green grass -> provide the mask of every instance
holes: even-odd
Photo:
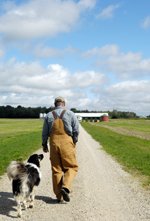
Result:
[[[0,119],[0,138],[3,137],[7,138],[5,137],[9,136],[7,137],[13,136],[17,134],[27,133],[28,132],[39,131],[41,129],[41,125],[42,121],[38,119]]]
[[[5,172],[8,165],[10,161],[15,160],[25,160],[28,156],[41,147],[41,134],[43,121],[30,119],[24,120],[19,119],[15,120],[11,119],[0,119],[0,171],[0,175],[1,175]]]
[[[135,174],[137,174],[145,178],[146,177],[145,185],[149,185],[150,183],[150,141],[131,136],[121,135],[106,128],[100,127],[95,126],[97,125],[92,125],[89,123],[82,123],[82,125],[92,137],[96,140],[102,145],[103,149],[114,157],[123,165],[125,169]]]
[[[119,128],[120,127],[124,128],[128,130],[131,130],[143,132],[150,133],[150,120],[140,119],[136,120],[138,119],[132,119],[134,120],[128,119],[118,119],[114,120],[115,119],[109,121],[109,123],[107,122],[100,122],[101,127],[102,125],[106,125],[115,127]]]

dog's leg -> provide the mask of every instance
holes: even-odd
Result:
[[[17,203],[17,216],[20,217],[22,216],[21,201],[19,197],[15,197],[15,199]]]
[[[30,195],[30,203],[29,207],[32,208],[34,207],[34,201],[35,197],[34,190],[33,190]]]
[[[24,199],[23,202],[23,206],[24,210],[27,210],[27,199]]]

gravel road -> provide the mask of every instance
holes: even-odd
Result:
[[[77,152],[79,167],[79,171],[73,183],[73,189],[70,195],[71,201],[68,203],[57,204],[52,190],[50,162],[48,154],[44,154],[45,158],[41,163],[42,179],[41,183],[36,192],[35,208],[24,211],[22,218],[16,218],[16,204],[12,197],[11,184],[6,175],[4,175],[0,181],[0,221],[22,220],[25,221],[60,221],[64,220],[69,221],[141,221],[150,220],[150,193],[142,189],[136,180],[128,173],[122,170],[121,166],[117,163],[108,155],[104,152],[98,143],[91,138],[81,126],[79,141],[77,147]],[[40,149],[37,153],[41,153]]]

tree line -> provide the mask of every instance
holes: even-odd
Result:
[[[42,113],[47,113],[52,110],[53,110],[54,107],[48,107],[50,108],[42,107],[23,107],[19,105],[20,106],[14,107],[13,107],[9,105],[5,106],[0,106],[0,118],[39,118],[39,114]]]
[[[48,112],[53,110],[54,108],[53,106],[49,107],[50,108],[44,107],[23,107],[19,105],[20,106],[14,107],[13,107],[9,105],[5,106],[0,106],[0,118],[39,118],[40,113],[48,113]],[[105,111],[106,112],[108,113],[110,118],[114,119],[121,118],[138,118],[138,116],[133,112],[129,112],[113,110],[114,111]],[[104,111],[94,111],[84,110],[79,110],[75,108],[71,108],[72,111],[76,113],[84,112],[85,113],[94,112],[92,113],[101,112],[103,113]],[[149,118],[149,116],[146,117]]]

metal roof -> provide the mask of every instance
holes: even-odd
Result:
[[[83,117],[95,117],[108,116],[108,113],[95,113],[91,112],[93,113],[75,113],[76,116]]]

